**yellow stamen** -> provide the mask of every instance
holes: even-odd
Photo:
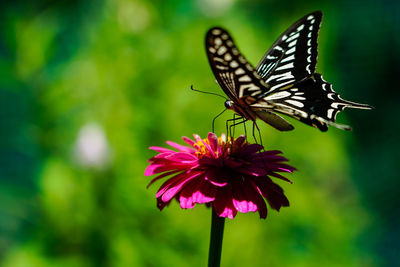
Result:
[[[200,158],[204,156],[205,155],[209,154],[209,152],[205,144],[210,145],[210,143],[208,139],[207,138],[200,141],[199,141],[194,144],[193,143],[193,147],[197,149],[196,154],[196,156]],[[232,146],[234,139],[232,140],[230,137],[226,138],[218,137],[218,146],[222,146],[222,151],[224,151]],[[216,153],[218,153],[219,152],[217,151],[213,151]],[[219,156],[218,154],[216,155]]]

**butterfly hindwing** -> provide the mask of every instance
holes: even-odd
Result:
[[[284,32],[266,53],[260,62],[257,67],[257,71],[267,84],[271,87],[271,91],[290,85],[308,78],[314,73],[317,60],[317,43],[318,33],[322,18],[322,14],[319,10],[305,16],[296,22]]]
[[[337,113],[348,107],[353,108],[368,109],[372,108],[370,106],[344,100],[332,89],[332,85],[324,80],[320,74],[315,73],[312,77],[294,85],[295,86],[282,90],[276,91],[266,96],[256,104],[252,105],[252,108],[267,108],[288,115],[301,121],[311,126],[317,127],[322,131],[327,131],[327,125],[332,125],[342,129],[349,130],[349,126],[340,125],[335,123]]]

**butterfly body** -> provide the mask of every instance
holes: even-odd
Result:
[[[284,131],[291,131],[294,127],[277,113],[284,114],[299,120],[304,123],[317,128],[323,131],[327,131],[327,124],[349,131],[350,127],[335,123],[337,113],[347,107],[366,109],[370,109],[370,106],[344,100],[333,90],[331,84],[322,79],[321,75],[315,72],[317,53],[317,38],[322,16],[322,12],[318,11],[307,15],[296,22],[284,32],[266,53],[255,69],[242,55],[237,48],[228,32],[222,28],[216,27],[209,30],[206,36],[206,50],[211,67],[219,85],[230,99],[225,103],[226,107],[234,111],[247,120],[255,121],[257,118],[262,120],[279,130]]]

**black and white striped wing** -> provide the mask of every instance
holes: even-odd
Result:
[[[313,76],[306,80],[296,84],[291,88],[275,91],[250,107],[271,110],[288,115],[299,120],[304,123],[318,128],[322,131],[326,131],[328,129],[327,125],[331,125],[344,130],[352,130],[349,126],[337,124],[335,121],[337,113],[341,111],[345,108],[371,109],[371,106],[348,101],[343,99],[332,89],[332,85],[324,80],[320,74],[316,73]]]
[[[231,37],[227,31],[221,28],[216,27],[208,30],[206,37],[206,50],[210,65],[218,83],[230,99],[236,103],[238,103],[239,99],[253,98],[263,92],[268,91],[267,86],[255,69],[241,54],[235,45]]]
[[[296,83],[308,78],[314,73],[317,59],[317,41],[318,33],[322,18],[322,12],[316,11],[305,16],[296,22],[284,32],[266,53],[260,62],[257,67],[257,71],[267,84],[271,87],[271,91]]]
[[[277,129],[283,131],[293,130],[292,126],[275,112],[288,115],[308,125],[318,128],[322,131],[326,131],[329,125],[346,130],[350,130],[350,126],[335,124],[336,114],[346,107],[364,109],[371,109],[371,106],[343,100],[332,88],[331,84],[323,80],[321,75],[315,72],[317,53],[317,42],[318,32],[322,17],[322,13],[318,11],[307,15],[295,23],[285,32],[281,36],[267,52],[256,69],[241,55],[227,31],[221,28],[211,28],[206,35],[206,50],[210,65],[218,83],[227,95],[242,111],[251,110],[256,116]],[[248,119],[253,117],[240,114]]]

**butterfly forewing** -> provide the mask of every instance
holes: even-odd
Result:
[[[308,14],[296,22],[284,32],[266,53],[260,62],[257,67],[257,71],[264,80],[271,88],[270,92],[275,90],[301,81],[308,78],[314,73],[317,59],[317,39],[322,17],[322,13],[319,11]]]
[[[213,72],[219,84],[227,95],[235,102],[239,102],[239,99],[248,98],[253,98],[268,90],[266,85],[258,74],[254,67],[241,55],[228,32],[221,28],[216,27],[209,30],[206,36],[206,48],[209,61]]]

